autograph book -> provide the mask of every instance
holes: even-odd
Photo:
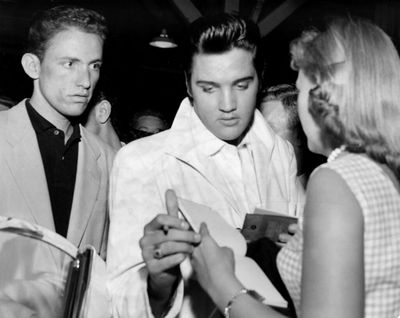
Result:
[[[178,198],[179,209],[182,215],[190,225],[194,231],[198,232],[202,222],[206,223],[211,235],[220,246],[225,246],[229,247],[233,250],[235,257],[235,273],[238,278],[246,288],[254,290],[264,297],[264,304],[283,308],[287,307],[287,302],[276,289],[258,265],[250,258],[245,256],[247,248],[246,240],[239,230],[235,229],[224,220],[219,214],[208,207],[182,198]]]

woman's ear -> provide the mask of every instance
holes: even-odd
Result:
[[[21,63],[23,68],[26,74],[34,80],[39,78],[40,72],[40,68],[41,66],[39,58],[34,54],[30,53],[26,53],[22,56]]]

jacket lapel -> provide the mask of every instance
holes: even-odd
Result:
[[[99,150],[89,143],[84,131],[81,126],[81,141],[79,145],[78,162],[76,180],[75,184],[73,204],[72,205],[67,237],[71,241],[77,246],[79,246],[89,222],[90,217],[93,212],[95,203],[97,198],[100,187],[100,170],[98,166],[98,160],[100,156]]]
[[[240,209],[232,198],[232,194],[225,187],[221,186],[221,184],[216,178],[218,174],[212,167],[215,165],[207,163],[211,158],[206,156],[200,155],[197,151],[192,151],[185,156],[178,159],[187,164],[191,166],[200,173],[203,177],[219,194],[223,196],[225,200],[238,215],[241,215]]]
[[[37,224],[44,226],[54,231],[55,229],[46,178],[36,136],[25,107],[25,101],[22,101],[11,109],[7,130],[7,139],[11,147],[10,153],[6,155],[8,164],[17,184],[33,218]]]
[[[213,168],[213,165],[208,164],[210,157],[199,151],[199,147],[204,145],[197,145],[193,136],[193,128],[192,126],[195,114],[191,105],[187,98],[182,101],[172,126],[168,137],[165,143],[169,147],[165,149],[165,153],[174,157],[190,166],[200,174],[218,193],[224,197],[226,201],[236,213],[241,214],[231,195],[226,188],[220,186],[220,184],[216,179],[217,174]]]

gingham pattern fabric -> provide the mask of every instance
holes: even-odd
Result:
[[[362,209],[364,218],[364,248],[365,280],[365,317],[396,318],[400,316],[400,196],[392,182],[377,164],[363,155],[347,154],[330,163],[322,165],[319,169],[328,168],[337,172],[346,182],[358,201]],[[301,227],[294,237],[278,255],[278,268],[294,302],[298,316],[300,316],[301,280],[301,274],[303,234]]]

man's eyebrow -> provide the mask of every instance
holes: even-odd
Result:
[[[255,77],[253,76],[248,76],[241,78],[237,79],[232,82],[234,85],[241,82],[248,81],[253,81]],[[195,84],[200,85],[206,85],[219,86],[219,84],[215,82],[211,81],[201,80],[199,80],[195,82],[197,83]]]
[[[96,59],[95,59],[91,61],[90,60],[90,64],[95,63],[103,63],[103,60],[100,58]]]
[[[216,82],[203,80],[199,80],[195,82],[197,83],[195,84],[200,85],[208,85],[217,86],[218,84]]]
[[[63,56],[58,59],[60,60],[66,60],[76,62],[76,61],[80,61],[80,60],[79,58],[75,58],[70,56]]]
[[[252,81],[254,80],[254,76],[249,76],[241,78],[240,78],[234,81],[233,84],[237,84],[241,82],[245,82],[248,81],[246,82]]]
[[[78,58],[69,56],[62,56],[64,57],[60,57],[59,60],[64,61],[81,62],[82,60]],[[89,61],[89,64],[97,63],[101,63],[104,61],[100,58],[99,58]]]

